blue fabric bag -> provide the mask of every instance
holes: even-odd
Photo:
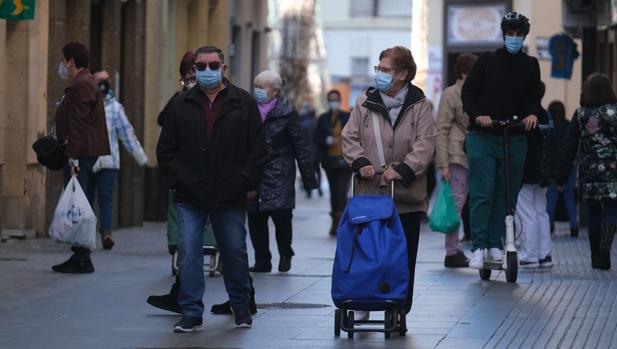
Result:
[[[400,309],[406,305],[409,280],[409,275],[406,237],[397,211],[391,196],[369,196],[359,195],[350,199],[337,230],[337,246],[333,269],[332,286],[331,292],[334,303],[339,308],[343,301],[351,300],[352,304],[348,308],[359,310],[367,310],[376,311],[389,309],[385,300],[395,301]]]

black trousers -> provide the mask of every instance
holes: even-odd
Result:
[[[269,249],[269,236],[268,219],[272,217],[275,227],[275,235],[280,256],[293,256],[294,252],[291,246],[292,242],[292,209],[277,210],[258,212],[248,212],[248,218],[249,232],[252,244],[255,250],[255,256],[256,262],[263,263],[270,263],[272,256]]]
[[[422,212],[414,212],[410,213],[400,214],[401,221],[406,237],[407,242],[408,260],[409,274],[408,301],[406,311],[408,314],[411,309],[413,301],[413,291],[415,275],[415,269],[417,257],[419,240],[421,219],[426,215]]]
[[[329,183],[330,193],[331,213],[342,213],[347,205],[348,199],[348,193],[352,174],[351,170],[338,170],[326,169],[326,175]]]
[[[593,264],[600,265],[610,268],[611,263],[610,259],[611,249],[617,227],[617,200],[606,199],[601,201],[592,200],[588,200],[589,214],[588,234]]]

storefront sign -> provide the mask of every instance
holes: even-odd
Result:
[[[35,0],[0,0],[0,18],[10,20],[30,20],[34,18]]]
[[[460,45],[497,44],[502,41],[502,35],[500,25],[502,16],[506,13],[506,7],[502,4],[496,4],[494,5],[453,5],[448,7],[447,24],[447,42],[451,45]]]

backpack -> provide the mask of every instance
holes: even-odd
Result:
[[[352,309],[376,311],[390,309],[385,301],[394,301],[400,309],[406,305],[409,282],[409,274],[406,236],[392,198],[388,196],[374,196],[358,195],[351,198],[345,210],[337,231],[337,247],[334,261],[331,292],[334,303],[339,308],[343,302],[350,300]]]

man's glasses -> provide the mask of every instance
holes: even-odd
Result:
[[[221,66],[221,62],[215,61],[214,61],[207,63],[203,63],[201,62],[195,63],[195,67],[197,71],[203,71],[207,69],[209,66],[210,70],[212,70],[214,71],[219,69]]]
[[[374,67],[374,72],[377,73],[382,72],[386,73],[390,73],[394,70],[385,68],[381,68],[378,66],[374,66],[373,69]]]

